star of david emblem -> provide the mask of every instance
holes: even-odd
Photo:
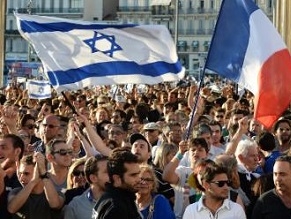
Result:
[[[44,92],[44,88],[43,87],[39,87],[38,89],[38,93],[42,94]]]
[[[83,40],[91,49],[91,51],[92,53],[101,52],[112,57],[113,57],[113,53],[116,51],[122,50],[122,48],[117,44],[115,40],[115,36],[111,35],[108,35],[95,31],[94,32],[93,38]]]

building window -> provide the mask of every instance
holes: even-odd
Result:
[[[198,51],[199,49],[199,41],[196,40],[192,42],[192,50],[194,51]]]

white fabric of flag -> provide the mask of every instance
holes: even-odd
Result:
[[[45,71],[51,83],[58,92],[66,90],[74,90],[81,89],[88,86],[100,85],[123,84],[133,83],[134,84],[155,84],[168,81],[178,81],[184,77],[185,71],[178,59],[176,49],[172,38],[167,28],[162,25],[115,25],[99,24],[81,21],[32,15],[15,14],[20,34],[32,44],[37,54],[41,60]]]
[[[42,99],[51,98],[51,91],[52,93],[51,85],[49,81],[32,80],[28,80],[26,86],[26,87],[28,90],[28,94],[29,98],[34,99]]]

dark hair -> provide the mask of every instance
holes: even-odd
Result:
[[[279,119],[274,125],[274,132],[276,132],[279,127],[280,124],[283,123],[287,123],[291,129],[291,121],[287,119]]]
[[[20,161],[20,164],[28,165],[32,165],[35,166],[35,164],[36,164],[34,160],[33,155],[25,155],[25,157],[24,155]]]
[[[204,123],[202,123],[198,125],[197,134],[197,136],[200,136],[206,133],[208,133],[212,134],[212,131],[208,124]]]
[[[191,138],[190,141],[189,148],[197,147],[200,146],[205,149],[205,150],[208,154],[209,150],[209,148],[208,144],[204,138],[199,137],[197,138]]]
[[[267,151],[271,151],[276,147],[276,143],[275,138],[270,132],[263,132],[259,134],[257,141],[258,145],[262,150]]]
[[[119,175],[122,179],[124,174],[127,170],[124,164],[127,163],[139,163],[138,161],[138,157],[130,152],[130,150],[126,148],[118,148],[114,149],[109,157],[107,166],[110,182],[112,183],[114,182],[113,177],[113,175]]]
[[[61,143],[66,143],[66,141],[62,139],[53,139],[47,143],[46,148],[46,154],[53,154],[54,148],[55,150],[55,145]]]
[[[220,131],[222,131],[222,127],[220,123],[218,121],[212,120],[207,124],[210,126],[219,126],[220,127]]]
[[[285,155],[278,157],[276,160],[277,163],[279,161],[284,162],[288,162],[290,165],[291,167],[291,156],[287,155]]]
[[[28,120],[32,120],[35,121],[36,119],[30,114],[26,114],[22,116],[20,122],[20,126],[23,127],[24,127],[26,123]]]
[[[5,135],[1,138],[6,139],[11,139],[13,148],[15,149],[20,148],[21,150],[20,154],[19,155],[19,159],[18,157],[19,161],[23,156],[25,146],[23,140],[18,136],[14,134],[7,134]]]
[[[271,173],[267,174],[264,174],[260,176],[260,177],[256,179],[252,186],[252,190],[255,196],[258,197],[264,193],[274,188],[273,174]]]
[[[98,162],[109,160],[107,159],[109,158],[100,154],[98,154],[94,157],[92,157],[88,158],[84,165],[84,170],[86,179],[89,184],[93,183],[92,182],[90,179],[90,175],[93,174],[97,173],[99,171],[98,166]]]
[[[215,165],[215,162],[209,159],[202,159],[198,161],[197,162],[195,165],[193,173],[195,183],[197,188],[201,191],[205,191],[205,190],[201,184],[201,182],[198,178],[200,177],[198,175],[202,176],[204,172],[205,171],[201,169],[205,168],[206,168],[206,167]]]
[[[202,180],[204,180],[209,183],[210,182],[213,180],[216,175],[220,174],[224,174],[228,175],[226,168],[219,166],[215,164],[215,165],[210,166],[206,166],[205,170],[202,174]]]

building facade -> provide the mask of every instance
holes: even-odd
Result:
[[[159,24],[167,26],[174,38],[177,33],[177,50],[180,60],[190,74],[197,74],[203,66],[210,44],[221,2],[221,0],[172,0],[171,5],[159,5],[151,6],[151,0],[30,0],[26,1],[22,0],[15,0],[13,1],[7,1],[7,13],[5,39],[6,43],[5,54],[5,59],[7,63],[23,61],[38,61],[36,54],[30,48],[25,40],[18,33],[13,12],[17,11],[20,13],[28,13],[28,9],[32,15],[33,14],[66,18],[73,19],[81,19],[89,21],[112,21],[120,23],[149,24]],[[273,7],[273,0],[256,0],[256,2],[272,21]],[[178,15],[178,19],[176,24],[176,15]],[[178,14],[174,9],[178,8]],[[179,4],[176,8],[175,4]]]

